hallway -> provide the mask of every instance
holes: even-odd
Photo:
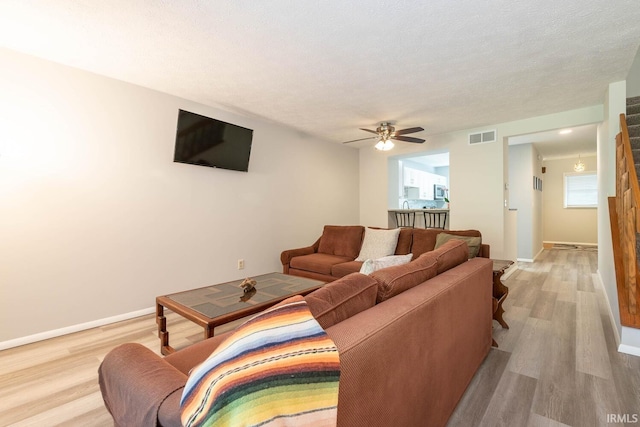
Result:
[[[623,419],[640,421],[640,358],[617,352],[604,294],[597,281],[597,250],[556,247],[544,250],[534,263],[518,262],[518,269],[503,283],[511,289],[504,306],[506,311],[504,317],[511,329],[502,329],[494,320],[494,337],[500,347],[492,349],[474,378],[449,422],[448,426],[590,426],[625,425],[611,421]]]

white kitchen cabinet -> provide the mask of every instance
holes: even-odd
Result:
[[[424,187],[423,189],[424,195],[423,199],[428,200],[433,200],[433,179],[432,174],[428,173],[425,172],[424,181]]]
[[[434,185],[438,184],[441,185],[446,185],[447,181],[446,177],[428,172],[406,167],[403,170],[403,185],[406,187],[418,187],[418,198],[425,200],[434,200]]]
[[[426,193],[427,193],[426,189],[428,184],[427,181],[428,181],[428,177],[423,173],[425,172],[420,171],[419,181],[420,195],[420,199],[426,199],[427,195]]]
[[[418,187],[418,173],[422,171],[420,171],[410,168],[404,168],[403,174],[404,180],[404,186],[417,187]]]

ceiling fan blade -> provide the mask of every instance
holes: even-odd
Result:
[[[423,143],[426,141],[423,139],[416,138],[412,137],[400,136],[396,136],[391,138],[392,139],[400,141],[416,143]]]
[[[368,129],[360,128],[360,130],[366,131],[371,133],[378,134],[378,132],[377,131]]]
[[[342,143],[345,144],[353,142],[361,141],[365,140],[369,140],[378,138],[377,136],[375,137],[370,137],[358,139],[344,142]]]
[[[425,130],[421,127],[412,127],[414,128],[409,128],[395,131],[395,135],[402,135],[419,132]]]

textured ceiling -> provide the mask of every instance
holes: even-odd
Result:
[[[608,83],[625,79],[640,43],[640,8],[637,0],[476,0],[408,2],[399,0],[251,1],[136,0],[1,0],[0,5],[0,46],[26,53],[204,103],[285,124],[306,133],[337,142],[366,137],[359,127],[373,128],[381,121],[390,121],[400,127],[422,126],[426,129],[418,137],[552,113],[601,103]]]

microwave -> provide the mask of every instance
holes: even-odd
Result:
[[[436,184],[434,184],[434,200],[444,200],[445,196],[446,188],[444,185]]]

